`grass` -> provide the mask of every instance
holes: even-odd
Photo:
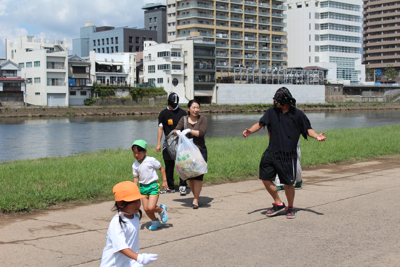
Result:
[[[99,152],[83,154],[60,158],[44,158],[36,160],[28,160],[0,163],[0,212],[16,212],[46,209],[55,204],[65,202],[86,202],[112,199],[112,188],[116,183],[126,180],[132,180],[131,166],[134,160],[131,150],[104,150]],[[330,130],[326,134],[327,138],[326,142],[318,142],[313,139],[306,141],[301,138],[302,162],[303,167],[328,163],[344,162],[354,159],[362,160],[385,155],[395,155],[400,154],[400,125],[378,127]],[[254,179],[258,174],[258,167],[261,156],[268,144],[267,136],[251,136],[247,139],[238,137],[214,138],[206,139],[209,156],[208,173],[205,178],[206,183],[219,183],[249,179]],[[161,153],[156,153],[154,147],[149,147],[148,156],[154,156],[163,163]]]

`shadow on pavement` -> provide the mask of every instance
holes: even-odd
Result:
[[[309,209],[295,208],[295,212],[304,211],[313,213],[317,215],[324,215],[324,213],[322,213]],[[270,209],[268,208],[264,208],[262,209],[258,209],[247,213],[247,214],[251,214],[259,212],[261,212],[262,215],[266,215],[267,213],[267,209]],[[283,212],[274,216],[273,217],[284,215],[286,215],[286,212]]]
[[[186,207],[190,207],[191,209],[192,205],[193,197],[191,196],[189,197],[185,196],[180,197],[182,198],[177,198],[172,200],[176,202],[181,202],[181,206]],[[199,199],[199,208],[206,208],[211,207],[210,203],[215,199],[213,198],[208,197],[204,196],[200,196]]]
[[[174,224],[166,223],[162,223],[162,225],[156,230],[152,230],[154,231],[158,231],[163,229],[167,229],[174,226],[172,225]],[[151,222],[141,224],[140,229],[142,230],[146,229],[150,231],[149,228],[150,227],[152,222],[150,221]]]

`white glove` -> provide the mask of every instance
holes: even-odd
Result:
[[[178,137],[181,133],[181,131],[180,130],[176,130],[175,132],[177,135]]]
[[[188,133],[189,133],[193,130],[189,129],[184,129],[186,130],[182,131],[182,134],[185,135]]]
[[[152,263],[157,260],[158,254],[140,253],[142,254],[138,254],[137,261],[140,264],[146,265]]]

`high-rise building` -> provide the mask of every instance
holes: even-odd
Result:
[[[144,12],[144,22],[145,28],[146,30],[150,30],[157,31],[157,39],[158,43],[166,43],[167,41],[167,35],[166,12],[166,6],[165,4],[157,3],[153,3],[155,4],[149,3],[142,7],[142,9],[146,10]]]
[[[287,25],[286,30],[288,34],[288,68],[315,66],[322,68],[327,69],[327,80],[330,82],[337,82],[349,84],[354,83],[361,83],[365,81],[365,68],[362,64],[361,60],[362,56],[361,51],[362,45],[361,41],[362,35],[362,0],[337,0],[333,1],[327,0],[323,1],[311,0],[307,1],[287,0]]]
[[[143,51],[143,42],[147,40],[157,41],[157,32],[143,29],[139,29],[135,27],[132,28],[128,27],[113,27],[109,26],[97,27],[92,23],[86,23],[85,26],[80,28],[80,38],[73,39],[73,54],[74,54],[80,57],[88,57],[90,51],[94,51],[97,53],[103,53],[134,52]]]
[[[378,70],[383,74],[385,69],[389,66],[393,66],[398,72],[400,69],[400,16],[400,1],[377,0],[373,1],[364,1],[363,10],[364,17],[363,20],[363,63],[375,72]],[[395,80],[400,81],[398,75]],[[382,75],[382,80],[386,80]],[[374,76],[371,72],[369,75]]]
[[[286,15],[283,13],[286,7],[282,4],[287,0],[203,0],[199,1],[181,0],[167,0],[167,30],[168,34],[167,38],[168,42],[181,38],[192,36],[203,36],[205,41],[211,41],[216,43],[216,66],[220,67],[243,66],[248,67],[271,68],[286,68],[286,33],[284,30]]]

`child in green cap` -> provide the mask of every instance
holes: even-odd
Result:
[[[132,146],[132,151],[136,161],[132,164],[133,177],[133,181],[135,184],[139,184],[139,189],[141,194],[147,196],[142,201],[144,210],[149,218],[153,221],[149,229],[154,231],[162,225],[155,215],[155,212],[159,213],[162,222],[166,223],[168,219],[167,207],[164,205],[157,206],[160,191],[160,187],[158,183],[158,178],[157,169],[161,172],[163,181],[162,188],[164,189],[168,188],[165,169],[158,160],[153,157],[146,156],[147,148],[147,143],[143,140],[136,140]]]

